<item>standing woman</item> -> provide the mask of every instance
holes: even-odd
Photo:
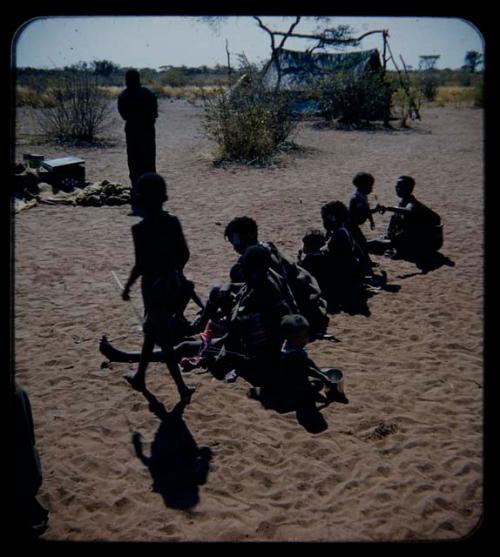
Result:
[[[139,71],[130,68],[126,73],[125,77],[126,89],[118,96],[118,110],[121,116],[125,121],[125,132],[127,148],[127,158],[132,189],[131,198],[132,215],[138,215],[137,198],[137,183],[140,176],[146,172],[156,172],[156,151],[155,122],[158,115],[158,105],[156,95],[149,89],[141,85]]]

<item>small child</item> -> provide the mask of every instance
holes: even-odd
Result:
[[[236,296],[230,285],[226,285],[221,287],[215,287],[211,290],[207,306],[207,321],[204,330],[198,333],[199,339],[193,340],[187,340],[175,347],[176,354],[180,359],[180,366],[183,371],[186,372],[196,368],[208,368],[210,363],[216,356],[220,349],[220,345],[228,332],[230,317],[236,301]]]
[[[163,359],[177,388],[180,398],[184,403],[189,403],[195,388],[185,384],[175,357],[174,347],[175,337],[174,317],[182,308],[178,305],[185,302],[191,293],[182,272],[189,258],[189,251],[179,219],[163,209],[163,205],[168,199],[166,181],[157,173],[144,173],[137,182],[138,201],[140,201],[142,220],[131,227],[135,251],[135,262],[122,293],[122,300],[130,300],[130,289],[141,276],[141,288],[145,313],[143,329],[144,337],[138,369],[134,375],[124,376],[134,390],[144,391],[146,387],[145,381],[147,368],[152,356],[155,344],[159,345],[163,353]]]
[[[308,271],[317,281],[322,292],[325,291],[328,281],[328,268],[324,253],[321,249],[326,243],[326,236],[320,229],[309,229],[305,234],[302,239],[303,244],[298,253],[298,261],[299,265]]]
[[[365,256],[365,264],[367,273],[374,265],[368,254],[368,242],[360,227],[367,221],[369,221],[371,230],[374,230],[375,226],[372,214],[379,211],[379,205],[372,209],[368,200],[368,195],[372,193],[375,180],[371,174],[364,172],[359,172],[354,177],[352,182],[355,188],[355,192],[350,199],[349,204],[349,221],[352,234]]]
[[[378,206],[372,209],[370,206],[368,199],[368,195],[372,193],[375,180],[372,174],[364,172],[359,172],[354,177],[352,181],[355,188],[355,191],[350,200],[349,205],[349,210],[351,223],[358,226],[362,225],[368,220],[370,224],[370,228],[373,230],[375,226],[372,215],[373,213],[378,211]]]
[[[280,378],[281,382],[280,391],[298,406],[313,405],[316,401],[325,402],[331,400],[328,393],[334,393],[330,388],[330,384],[321,371],[309,357],[305,348],[310,339],[310,329],[308,321],[300,314],[290,314],[281,319],[281,330],[284,340],[281,352]],[[326,397],[319,392],[324,389]]]

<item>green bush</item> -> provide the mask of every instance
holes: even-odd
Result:
[[[265,163],[274,155],[296,126],[296,122],[291,111],[291,100],[286,92],[271,92],[264,88],[258,76],[252,75],[238,87],[231,89],[225,93],[216,95],[205,99],[205,108],[203,124],[208,135],[215,140],[219,147],[218,159],[236,161],[248,163],[252,162]]]
[[[437,91],[439,83],[437,77],[431,74],[423,74],[420,78],[419,83],[420,81],[420,87],[424,96],[427,101],[433,101],[436,99]]]
[[[478,108],[480,108],[484,107],[484,82],[481,81],[476,84],[474,88],[474,106]]]
[[[363,125],[375,120],[381,120],[388,121],[392,88],[388,80],[380,73],[373,73],[357,74],[353,72],[346,72],[324,76],[319,85],[318,95],[320,109],[325,117],[329,120],[336,120],[340,123],[350,125]]]

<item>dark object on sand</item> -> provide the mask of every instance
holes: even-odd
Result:
[[[69,156],[60,158],[48,160],[41,163],[43,167],[49,171],[45,180],[52,185],[63,190],[71,190],[76,187],[85,187],[85,161],[75,156]]]

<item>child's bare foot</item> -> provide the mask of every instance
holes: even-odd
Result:
[[[146,388],[145,381],[141,378],[137,378],[137,376],[135,375],[124,375],[124,377],[133,389],[141,392],[145,390]]]
[[[187,386],[178,394],[180,394],[181,402],[185,404],[189,404],[191,402],[191,398],[196,389],[192,386]]]

